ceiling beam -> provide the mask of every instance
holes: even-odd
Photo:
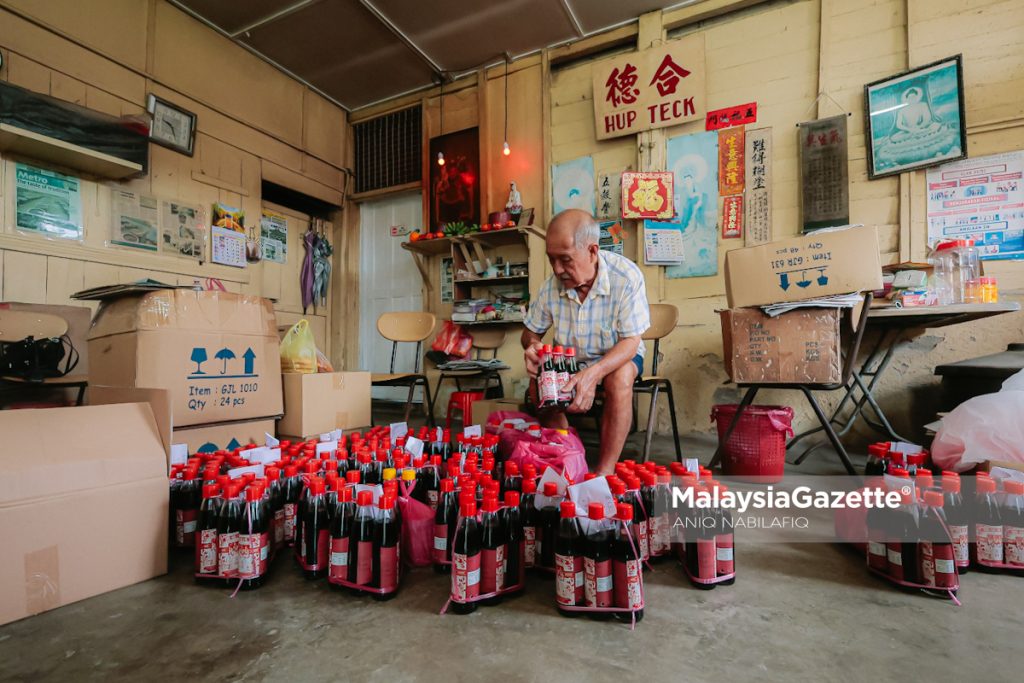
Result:
[[[231,33],[229,37],[236,38],[264,25],[283,18],[320,0],[300,0],[291,5],[276,11],[253,22]]]
[[[581,38],[585,36],[585,32],[575,13],[569,3],[569,0],[560,0],[560,4],[566,16],[573,28],[578,38]]]
[[[410,38],[389,18],[369,0],[359,0],[360,4],[365,8],[410,50],[422,60],[436,74],[443,79],[447,77],[445,71],[422,49]]]

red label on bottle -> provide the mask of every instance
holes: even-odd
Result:
[[[999,564],[1003,563],[1003,541],[1002,526],[997,526],[981,524],[975,524],[975,534],[977,546],[977,557],[980,562],[992,564]]]
[[[935,586],[935,565],[933,551],[933,544],[929,541],[922,541],[919,545],[921,555],[920,562],[920,568],[923,584],[931,586]]]
[[[593,606],[600,607],[611,607],[613,603],[613,585],[612,564],[610,559],[596,562],[590,561],[593,566],[594,576],[594,594],[595,600]]]
[[[275,546],[279,546],[284,542],[285,534],[285,521],[284,508],[277,510],[274,514],[274,540]]]
[[[256,533],[252,534],[238,534],[238,577],[244,579],[253,579],[261,576],[261,544],[264,534]]]
[[[954,559],[958,567],[968,567],[970,562],[969,557],[969,529],[967,525],[950,525],[949,528],[951,537],[953,544]]]
[[[380,576],[380,583],[379,588],[387,592],[391,592],[397,589],[398,585],[398,577],[399,563],[398,546],[391,546],[379,548]]]
[[[718,575],[725,575],[734,573],[734,539],[733,534],[720,534],[715,537],[716,551],[716,567]]]
[[[480,593],[485,594],[499,591],[504,588],[505,545],[501,545],[494,549],[485,549],[481,551],[481,578]]]
[[[553,371],[541,370],[538,386],[540,404],[543,405],[557,402],[559,395],[558,386],[557,373]]]
[[[616,559],[613,563],[613,576],[614,606],[620,608],[639,609],[642,604],[642,594],[640,577],[641,569],[639,560],[620,561]]]
[[[481,558],[480,553],[469,556],[457,553],[452,553],[452,568],[451,597],[454,601],[464,603],[473,601],[480,595],[481,565]]]
[[[886,572],[888,563],[885,539],[885,534],[883,530],[870,528],[868,530],[868,562],[871,567],[879,571]]]
[[[196,552],[196,572],[202,574],[218,574],[218,550],[217,531],[215,527],[210,529],[204,529],[199,532],[195,550]]]
[[[295,538],[296,514],[296,505],[293,503],[285,503],[284,508],[284,529],[283,533],[285,542],[290,543],[294,542]]]
[[[570,381],[570,375],[568,371],[565,371],[556,373],[557,393],[557,397],[559,401],[571,401],[571,392],[567,392],[563,390],[564,385]]]
[[[372,580],[372,571],[373,545],[371,541],[359,541],[357,544],[357,550],[356,585],[362,585],[369,584]]]
[[[660,555],[667,555],[671,550],[671,540],[672,524],[669,514],[666,512],[659,516],[660,518],[658,525],[658,530],[660,537],[659,545],[661,549]]]
[[[697,547],[697,558],[698,578],[705,579],[711,579],[716,577],[717,573],[717,561],[715,543],[714,539],[704,540],[698,539],[696,543]]]
[[[574,556],[573,560],[574,564],[575,580],[575,591],[574,596],[576,605],[583,605],[585,596],[585,582],[584,559],[582,556]]]
[[[270,537],[268,533],[264,533],[260,535],[259,560],[259,573],[261,576],[265,574],[269,565],[270,549]]]
[[[434,537],[432,553],[432,559],[435,564],[443,564],[448,560],[447,553],[447,535],[448,527],[444,524],[434,524]]]
[[[576,592],[576,573],[575,558],[572,556],[567,556],[555,554],[556,584],[556,600],[558,604],[572,606],[577,605]]]
[[[237,572],[238,561],[237,548],[238,533],[236,532],[218,534],[218,575],[225,577],[233,577]]]
[[[536,563],[536,527],[532,526],[523,526],[524,544],[525,567],[534,567]]]
[[[195,543],[196,519],[197,521],[198,510],[194,509],[179,509],[175,511],[176,525],[175,531],[176,535],[176,545],[179,547],[191,547]]]
[[[661,545],[660,520],[657,516],[653,516],[648,519],[648,536],[649,551],[651,555],[657,557],[662,553]]]
[[[349,552],[349,536],[339,538],[331,538],[331,544],[330,567],[330,578],[334,579],[347,580],[348,576]]]
[[[957,582],[953,547],[947,543],[932,543],[932,552],[934,567],[934,583],[937,587],[948,588],[956,586]]]
[[[596,606],[597,597],[596,594],[596,569],[594,560],[590,558],[584,558],[584,604],[589,607]]]
[[[1006,525],[1004,528],[1004,542],[1006,562],[1015,565],[1024,565],[1024,528]]]
[[[640,559],[644,561],[648,560],[650,556],[650,552],[648,528],[648,521],[644,521],[633,525],[637,532],[639,549],[641,557]]]
[[[427,490],[427,502],[431,510],[436,512],[438,504],[438,491],[434,490]]]

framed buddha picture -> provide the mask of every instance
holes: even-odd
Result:
[[[867,163],[869,179],[874,179],[967,157],[966,125],[965,121],[961,54],[865,85]]]

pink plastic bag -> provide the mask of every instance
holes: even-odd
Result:
[[[408,567],[422,567],[431,565],[432,559],[434,512],[426,505],[420,501],[409,497],[403,488],[403,495],[398,498],[402,518],[401,541],[402,558]],[[407,492],[411,494],[411,486]]]
[[[1024,370],[1005,380],[999,392],[974,397],[961,404],[943,418],[931,448],[933,463],[944,470],[964,472],[987,460],[998,460],[1024,463],[1024,420],[1019,419],[1024,412]]]
[[[485,429],[490,434],[498,435],[499,439],[497,451],[498,457],[504,460],[509,458],[514,451],[517,444],[523,440],[535,441],[534,437],[519,429],[501,427],[502,422],[506,420],[522,420],[530,424],[537,424],[536,418],[525,413],[516,411],[495,411],[488,417]]]
[[[521,467],[527,463],[532,463],[539,473],[544,466],[555,468],[553,469],[574,482],[582,481],[584,476],[588,471],[583,444],[574,430],[570,429],[566,435],[555,429],[541,429],[541,441],[534,441],[528,437],[518,440],[509,458]]]

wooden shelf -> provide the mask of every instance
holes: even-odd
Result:
[[[466,326],[498,325],[503,324],[513,324],[522,325],[524,321],[520,320],[503,320],[475,321],[477,322],[456,322],[455,324]]]
[[[452,245],[457,238],[446,237],[427,240],[421,239],[414,242],[406,242],[401,244],[403,249],[428,256],[431,256],[450,252]]]
[[[505,283],[528,281],[529,275],[521,275],[519,276],[500,277],[488,278],[460,279],[454,280],[455,284],[472,286],[483,285],[495,285]]]
[[[480,243],[492,247],[505,246],[515,244],[525,244],[529,234],[532,234],[543,237],[543,233],[538,230],[535,226],[528,226],[524,227],[506,228],[500,230],[492,231],[471,233],[464,236],[466,239]]]
[[[141,165],[61,140],[7,124],[0,123],[0,151],[11,152],[31,158],[106,178],[119,179],[139,174],[144,170]]]

